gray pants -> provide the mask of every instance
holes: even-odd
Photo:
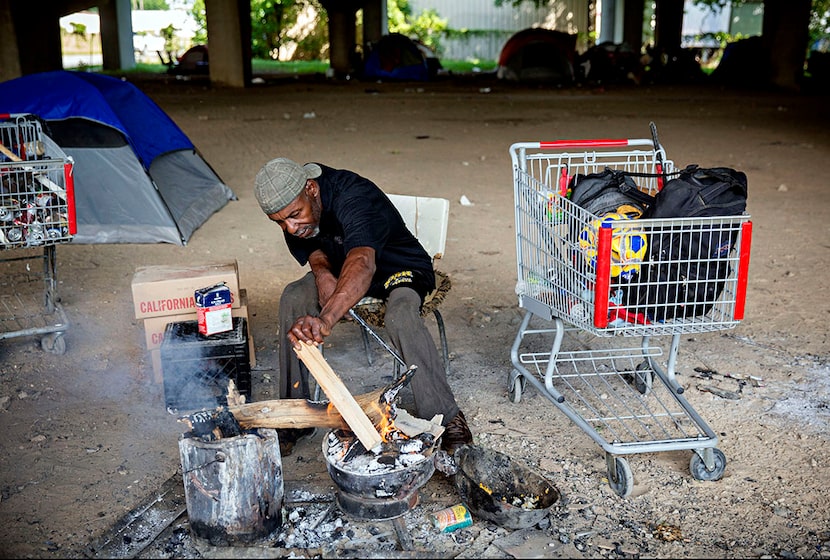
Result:
[[[410,383],[417,410],[412,413],[429,420],[436,414],[443,414],[444,426],[455,417],[459,409],[447,380],[443,362],[438,352],[434,341],[420,313],[420,296],[411,288],[401,287],[393,290],[386,302],[385,324],[390,340],[408,366],[417,364],[417,369]],[[284,336],[298,317],[306,315],[317,316],[320,310],[317,290],[313,274],[309,272],[302,278],[287,285],[280,298],[279,315],[279,361],[280,369],[279,398],[310,398],[308,372]]]

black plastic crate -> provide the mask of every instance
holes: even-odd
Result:
[[[247,335],[247,320],[243,317],[235,317],[232,330],[207,336],[198,332],[198,322],[194,320],[168,323],[160,349],[166,406],[172,412],[188,411],[227,405],[228,380],[232,379],[240,393],[249,401],[251,397],[251,377]]]

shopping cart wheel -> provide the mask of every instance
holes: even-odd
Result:
[[[64,354],[66,350],[66,343],[62,333],[57,333],[44,336],[41,340],[41,346],[43,350],[53,354],[60,355]]]
[[[648,395],[652,389],[653,383],[653,377],[654,375],[648,362],[644,361],[637,366],[633,375],[633,385],[641,395]]]
[[[615,457],[613,461],[613,470],[609,465],[608,474],[609,485],[613,491],[621,497],[626,498],[630,495],[633,488],[633,473],[626,459]]]
[[[525,381],[522,375],[517,369],[513,369],[509,375],[508,384],[508,390],[509,398],[512,403],[519,403],[521,399]]]
[[[690,471],[692,475],[696,480],[707,481],[716,481],[721,479],[724,473],[726,464],[726,458],[723,452],[716,448],[712,449],[714,462],[713,469],[708,470],[702,457],[697,451],[693,452],[690,462]]]

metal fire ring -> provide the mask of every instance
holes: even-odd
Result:
[[[400,498],[369,498],[357,496],[341,491],[337,491],[337,501],[340,508],[346,514],[362,520],[389,520],[399,518],[419,504],[419,496],[416,488],[410,495]]]

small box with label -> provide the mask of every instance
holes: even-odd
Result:
[[[198,330],[200,334],[207,336],[232,330],[233,326],[231,308],[233,302],[231,292],[227,284],[223,282],[212,286],[196,290],[194,295],[197,311]]]

